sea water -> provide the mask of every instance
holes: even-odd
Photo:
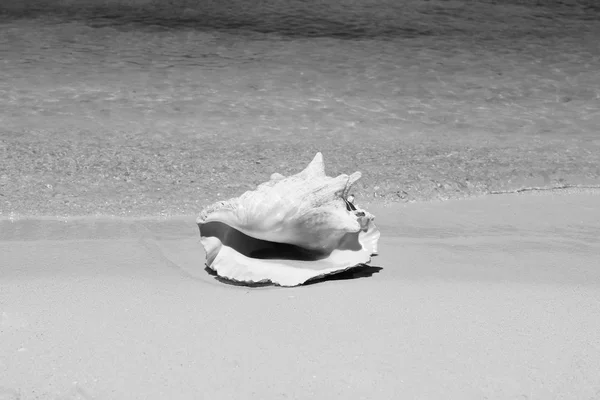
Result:
[[[598,184],[600,173],[600,11],[593,1],[340,0],[112,1],[39,0],[0,4],[0,213],[51,214],[166,214],[194,212],[208,201],[236,195],[267,179],[272,172],[296,173],[319,151],[323,151],[328,174],[364,172],[356,194],[365,200],[404,201],[438,199],[507,190]]]

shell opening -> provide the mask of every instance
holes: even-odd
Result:
[[[317,261],[328,257],[331,253],[331,251],[326,252],[312,249],[307,249],[296,245],[285,243],[281,243],[258,239],[245,234],[234,228],[224,223],[216,221],[198,224],[200,231],[201,237],[218,239],[221,244],[228,247],[249,258],[306,261]],[[348,233],[342,237],[336,250],[342,250],[361,251],[362,246],[359,240],[359,232],[355,233]]]

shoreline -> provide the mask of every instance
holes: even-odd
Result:
[[[357,201],[361,208],[369,209],[374,208],[407,207],[420,204],[431,204],[482,199],[498,196],[523,195],[530,196],[559,194],[557,195],[584,194],[600,194],[600,185],[566,185],[555,187],[529,187],[512,190],[492,191],[488,193],[484,193],[461,197],[404,201],[387,201],[383,200]],[[157,222],[170,220],[175,221],[193,219],[199,214],[202,208],[211,204],[207,202],[199,208],[196,213],[178,213],[170,214],[164,213],[136,214],[110,214],[106,213],[86,214],[37,214],[33,213],[23,214],[12,212],[5,213],[0,212],[0,222],[13,222],[33,220],[42,221],[59,221],[63,222],[96,219],[96,220],[143,221]],[[217,200],[226,200],[222,198]]]

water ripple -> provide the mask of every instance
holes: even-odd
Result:
[[[129,3],[115,1],[102,3],[88,0],[80,1],[31,0],[0,5],[0,22],[17,18],[29,18],[54,16],[65,21],[84,21],[89,27],[100,28],[110,27],[124,31],[137,30],[160,31],[176,29],[187,29],[199,31],[217,31],[244,32],[252,34],[273,34],[293,38],[329,37],[343,39],[379,38],[412,38],[421,36],[463,34],[479,30],[519,34],[526,27],[533,29],[537,24],[540,29],[562,29],[577,29],[576,24],[565,26],[564,18],[580,21],[597,18],[600,11],[590,0],[580,0],[575,4],[567,5],[559,0],[551,0],[535,5],[520,1],[503,1],[501,5],[492,0],[473,2],[447,2],[416,0],[399,1],[391,0],[324,0],[317,3],[303,0],[291,0],[284,2],[273,0],[230,0],[225,2],[174,0],[167,3],[139,0]],[[544,19],[549,20],[546,24],[540,23]]]

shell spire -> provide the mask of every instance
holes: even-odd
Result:
[[[323,157],[321,152],[318,152],[313,159],[305,169],[297,175],[307,179],[309,178],[313,178],[326,177],[325,173]]]

